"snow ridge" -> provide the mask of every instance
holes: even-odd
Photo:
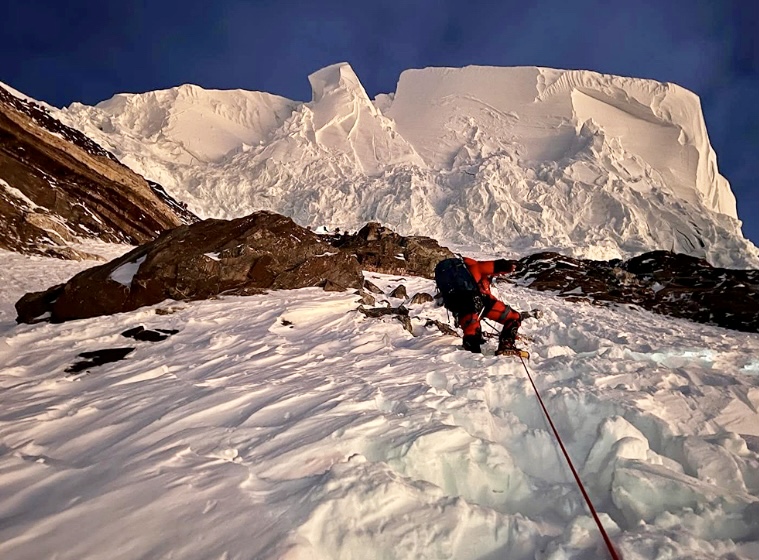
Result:
[[[158,182],[200,216],[234,218],[262,209],[284,213],[302,225],[356,229],[369,220],[380,220],[402,234],[433,235],[445,244],[516,254],[550,247],[581,258],[627,258],[654,248],[681,251],[726,267],[759,267],[759,250],[742,236],[730,184],[719,174],[696,95],[676,85],[579,71],[540,68],[431,68],[402,72],[396,93],[380,96],[372,103],[350,65],[341,62],[311,74],[312,101],[301,103],[258,92],[204,90],[194,85],[137,95],[120,95],[93,108],[75,104],[57,114],[61,119],[91,136],[140,174]]]
[[[392,121],[384,116],[374,107],[357,77],[350,66],[346,62],[327,67],[309,76],[309,80],[312,86],[313,99],[310,105],[315,142],[331,151],[341,152],[352,155],[360,170],[369,175],[378,175],[385,166],[407,162],[421,165],[422,162],[413,149],[405,140],[394,133]]]

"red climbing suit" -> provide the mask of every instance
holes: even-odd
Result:
[[[483,317],[490,319],[506,326],[518,328],[521,322],[521,314],[493,296],[490,290],[491,278],[498,275],[509,274],[515,271],[516,265],[511,261],[500,260],[496,261],[478,261],[464,256],[464,263],[472,275],[479,288],[483,298],[484,308]],[[480,332],[480,314],[475,312],[459,316],[459,325],[462,329],[465,336],[475,335]]]

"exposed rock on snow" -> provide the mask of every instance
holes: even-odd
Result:
[[[67,368],[64,372],[76,375],[92,368],[122,360],[136,348],[132,347],[122,347],[120,348],[111,348],[81,353],[77,356],[84,359],[76,362]]]
[[[312,101],[299,103],[260,93],[236,91],[220,92],[188,86],[157,92],[118,96],[93,108],[77,104],[59,113],[59,118],[90,135],[136,171],[160,183],[202,217],[238,217],[263,208],[288,215],[301,225],[322,224],[354,230],[370,220],[388,224],[403,235],[429,235],[448,245],[522,254],[539,250],[555,250],[586,259],[628,258],[649,250],[664,249],[704,258],[717,266],[759,268],[759,250],[742,237],[730,186],[718,171],[696,95],[675,85],[588,72],[533,68],[431,68],[402,72],[396,93],[379,96],[373,105],[351,67],[343,62],[311,74]],[[241,138],[249,126],[252,138]]]
[[[16,305],[19,322],[33,322],[41,316],[54,322],[118,313],[161,302],[166,299],[183,300],[205,299],[222,294],[248,295],[271,289],[292,289],[318,285],[329,291],[362,287],[363,279],[358,260],[347,252],[332,250],[328,242],[312,232],[296,225],[291,219],[268,212],[259,212],[245,218],[230,221],[208,220],[175,229],[111,262],[79,273],[66,283],[45,291],[25,295]]]
[[[408,297],[407,291],[405,285],[400,284],[391,291],[389,295],[390,297],[404,299]]]
[[[402,236],[373,221],[354,234],[317,235],[282,216],[264,211],[233,221],[209,220],[162,234],[160,238],[102,266],[82,272],[66,283],[45,291],[27,294],[17,302],[18,322],[61,321],[122,312],[168,299],[183,300],[205,299],[222,294],[254,294],[266,290],[320,286],[327,290],[341,290],[351,287],[384,293],[362,277],[361,270],[433,278],[436,263],[454,254],[431,238]],[[521,258],[519,270],[508,280],[541,291],[548,291],[577,302],[633,304],[666,315],[748,332],[759,332],[759,271],[715,268],[703,259],[657,250],[626,261],[600,261],[576,259],[548,251]],[[393,288],[390,297],[406,299],[409,293],[401,283]]]
[[[430,293],[424,292],[418,292],[410,299],[409,303],[413,305],[416,304],[420,304],[429,303],[434,301],[434,297]]]
[[[364,270],[368,270],[390,274],[407,274],[429,278],[434,277],[434,268],[439,261],[454,255],[449,249],[440,246],[438,242],[428,237],[418,236],[403,236],[376,222],[369,222],[355,234],[334,235],[331,242],[336,247],[354,254]]]
[[[86,256],[67,246],[70,242],[84,238],[96,238],[110,242],[141,243],[152,239],[162,230],[193,221],[195,217],[165,193],[160,186],[148,183],[78,131],[63,125],[34,103],[19,98],[0,87],[0,234],[0,247],[22,252],[77,259]]]
[[[628,261],[598,261],[574,259],[554,253],[538,253],[521,259],[519,271],[511,277],[518,284],[542,291],[551,291],[563,298],[584,302],[634,304],[662,314],[749,332],[759,332],[759,271],[715,268],[704,260],[665,251],[656,251],[643,254]]]
[[[453,254],[432,239],[421,237],[405,238],[376,223],[369,223],[356,234],[331,236],[318,235],[297,225],[289,218],[268,212],[259,212],[247,217],[230,221],[210,220],[178,228],[162,235],[155,241],[140,247],[106,264],[80,273],[68,282],[45,291],[27,294],[17,302],[18,322],[33,322],[40,320],[62,321],[122,312],[157,303],[164,299],[187,300],[205,299],[222,294],[251,294],[270,289],[292,289],[317,285],[329,291],[364,287],[362,269],[391,274],[410,274],[431,278],[436,262]]]
[[[120,334],[121,336],[141,341],[158,342],[164,340],[170,336],[175,334],[179,331],[175,329],[155,329],[157,330],[145,329],[142,325],[128,329]]]

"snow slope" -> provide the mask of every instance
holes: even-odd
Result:
[[[174,183],[173,166],[213,165],[231,154],[248,150],[265,142],[271,133],[282,125],[297,104],[284,98],[266,93],[237,90],[208,90],[192,85],[184,85],[179,87],[140,95],[120,94],[100,104],[82,131],[118,156],[121,161],[145,177],[170,186]],[[73,115],[90,112],[91,108],[75,103],[67,111]],[[119,135],[124,133],[118,146],[103,140],[109,136]],[[65,123],[74,124],[58,112],[57,116]]]
[[[414,319],[414,337],[393,319],[368,319],[356,311],[356,295],[309,289],[203,302],[160,304],[170,314],[158,316],[153,308],[64,324],[13,325],[11,303],[32,283],[66,278],[80,265],[4,253],[0,302],[0,556],[5,559],[181,558],[185,559],[480,558],[575,560],[605,558],[602,543],[551,437],[521,364],[513,359],[465,353],[457,342]],[[547,317],[523,324],[533,356],[528,365],[615,544],[625,560],[703,559],[750,560],[759,555],[759,337],[666,318],[631,308],[580,305],[514,286],[499,284],[500,294],[518,308],[544,308]],[[128,358],[72,377],[63,372],[82,351],[135,346]],[[181,331],[161,343],[135,342],[118,334],[137,325]],[[429,280],[368,275],[387,291],[403,281],[411,294],[432,289]],[[446,319],[444,311],[429,304],[411,307],[412,317]]]
[[[91,136],[137,172],[160,183],[202,217],[236,217],[264,208],[286,214],[302,225],[356,229],[369,220],[378,220],[405,234],[432,235],[442,242],[517,254],[550,247],[581,257],[601,258],[628,257],[651,249],[668,249],[703,257],[720,266],[759,267],[759,250],[742,237],[732,192],[718,170],[696,95],[675,85],[580,71],[566,71],[532,67],[516,68],[477,67],[412,69],[401,74],[397,91],[371,101],[350,66],[342,62],[311,74],[312,101],[301,103],[258,92],[204,90],[192,85],[152,93],[121,95],[92,107],[77,104],[56,113],[61,120]]]

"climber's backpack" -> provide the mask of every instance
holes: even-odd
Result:
[[[478,286],[462,258],[454,257],[439,262],[435,268],[435,279],[439,294],[443,301],[443,305],[456,317],[471,313],[477,313],[483,308],[482,296]]]

